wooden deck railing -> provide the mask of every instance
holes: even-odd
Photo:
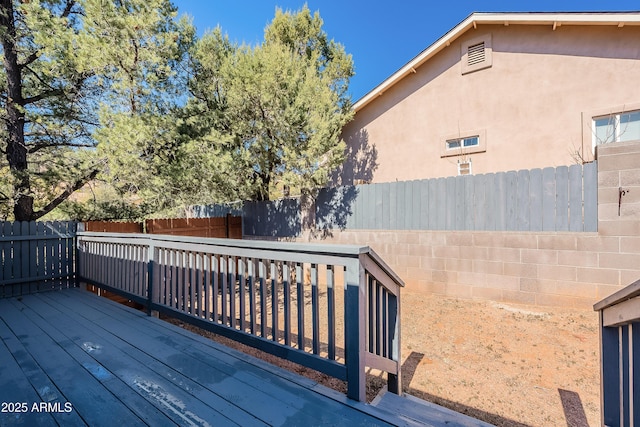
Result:
[[[594,310],[599,311],[600,316],[601,358],[601,392],[602,426],[619,426],[640,425],[640,381],[635,381],[640,369],[640,279],[594,305]]]
[[[157,311],[346,381],[348,398],[365,401],[365,371],[366,367],[388,372],[388,389],[398,394],[401,389],[400,364],[400,290],[404,283],[369,247],[214,239],[156,235],[81,232],[77,234],[79,273],[80,280],[119,294],[146,306],[149,311]]]

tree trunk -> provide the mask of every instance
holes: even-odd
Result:
[[[13,190],[15,199],[14,216],[16,221],[28,221],[33,220],[33,197],[31,193],[24,131],[25,123],[25,116],[23,108],[22,81],[22,73],[18,61],[16,41],[16,31],[14,23],[14,13],[12,0],[0,0],[0,27],[4,29],[2,33],[2,43],[4,56],[3,60],[6,73],[7,83],[6,117],[7,141],[6,157],[8,161],[11,173],[14,179]]]

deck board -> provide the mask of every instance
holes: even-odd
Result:
[[[129,425],[133,426],[144,425],[140,419],[132,414],[123,403],[86,370],[81,367],[61,345],[57,343],[27,317],[23,311],[29,311],[26,307],[21,310],[14,306],[16,299],[0,301],[0,307],[1,317],[37,363],[61,392],[64,398],[59,403],[71,402],[75,411],[90,425],[96,425],[108,419],[112,421],[113,425]],[[28,402],[29,406],[38,402]],[[24,297],[25,300],[34,298]]]
[[[398,425],[397,420],[365,404],[347,403],[313,381],[283,370],[160,320],[78,289],[69,289],[0,300],[0,398],[4,402],[17,399],[31,404],[46,401],[71,402],[73,412],[51,414],[45,413],[9,414],[0,412],[0,425],[175,425],[370,425]]]
[[[237,368],[239,353],[229,354],[227,348],[200,337],[196,342],[190,341],[188,347],[180,340],[174,340],[167,337],[165,332],[169,326],[175,333],[187,335],[191,333],[175,326],[150,318],[144,318],[148,321],[142,323],[140,327],[145,336],[157,336],[164,346],[152,342],[149,344],[157,355],[161,353],[163,361],[197,381],[200,377],[211,378],[209,372],[215,369],[214,376],[224,375],[224,381],[211,387],[212,392],[218,390],[238,405],[260,417],[270,424],[278,424],[282,421],[272,417],[279,416],[292,410],[297,411],[299,421],[303,422],[302,415],[308,412],[307,422],[314,423],[330,409],[332,413],[332,422],[338,414],[343,416],[345,424],[354,414],[338,402],[329,402],[313,393],[301,400],[301,395],[305,394],[298,384],[292,384],[290,375],[284,378],[260,367],[249,364],[242,365],[242,369]],[[117,313],[121,308],[110,305],[101,308],[109,310],[106,314],[108,318],[117,317]],[[316,382],[297,376],[298,382],[310,387],[317,386]],[[280,414],[273,414],[274,405],[280,408]],[[170,354],[174,355],[174,360],[166,356]],[[300,411],[304,405],[304,413]],[[249,388],[252,393],[246,393]],[[102,323],[103,327],[109,326]]]
[[[168,337],[166,333],[168,327],[181,334],[191,335],[191,333],[175,326],[145,316],[137,332],[142,332],[142,338],[138,338],[135,345],[143,347],[158,358],[162,362],[193,380],[200,386],[235,404],[270,425],[279,425],[286,422],[289,414],[296,414],[297,424],[314,424],[326,416],[328,409],[332,413],[326,423],[337,422],[346,423],[353,417],[353,413],[337,402],[328,402],[314,394],[306,395],[305,390],[260,368],[251,364],[242,364],[239,370],[237,355],[232,356],[221,350],[220,346],[202,338],[190,340],[186,346],[184,340]],[[122,308],[118,306],[102,304],[97,309],[104,310],[105,318],[98,321],[102,327],[114,333],[121,331],[123,326],[118,320],[118,313]],[[140,335],[127,336],[133,340]],[[93,306],[83,311],[93,310]],[[248,425],[248,421],[244,421],[242,425]],[[317,384],[309,380],[310,385]],[[274,411],[274,406],[280,409]],[[144,364],[149,361],[141,360]]]
[[[60,344],[64,346],[67,352],[85,369],[100,382],[138,417],[146,423],[160,426],[180,424],[188,424],[198,421],[195,417],[180,411],[177,406],[184,404],[188,405],[210,420],[232,425],[232,421],[218,413],[214,409],[194,400],[190,393],[182,392],[171,386],[150,367],[131,360],[130,356],[119,348],[94,333],[84,324],[75,321],[38,298],[28,306],[35,311],[24,310],[26,315]]]

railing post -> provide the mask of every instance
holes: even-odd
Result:
[[[400,309],[400,299],[398,295],[394,295],[389,298],[388,312],[389,310],[389,330],[390,334],[388,347],[391,351],[391,357],[397,364],[398,370],[397,374],[388,373],[388,391],[400,395],[402,394],[401,385],[401,361],[400,357],[401,343],[400,318],[401,314]]]
[[[77,234],[78,230],[77,228],[79,225],[78,223],[74,232],[73,242],[74,252],[74,259],[72,261],[73,270],[75,285],[77,288],[81,288],[80,271],[80,253],[81,255],[80,246],[80,239]]]
[[[345,362],[347,370],[347,396],[352,399],[360,401],[366,401],[365,352],[365,271],[359,258],[351,261],[346,265],[345,314]]]
[[[155,246],[153,240],[149,239],[148,253],[147,274],[147,300],[147,312],[148,316],[152,316],[152,312],[153,292],[154,292],[153,285],[154,278],[153,271],[154,273],[155,255]]]

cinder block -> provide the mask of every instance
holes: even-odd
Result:
[[[416,244],[420,244],[420,238],[419,234],[412,232],[398,232],[393,234],[395,234],[395,240],[397,243]]]
[[[450,258],[444,259],[445,270],[449,271],[466,272],[473,272],[473,260],[468,259]]]
[[[640,153],[640,143],[634,141],[629,142],[621,142],[604,144],[597,147],[597,152],[598,160],[604,159],[605,157],[620,154],[632,155],[635,153]]]
[[[402,244],[384,244],[385,251],[391,253],[393,253],[397,255],[409,255],[409,246],[408,244],[404,244],[400,243]]]
[[[599,254],[599,268],[608,268],[628,270],[637,270],[640,266],[640,254],[622,254],[604,253]]]
[[[522,249],[521,254],[521,259],[523,263],[543,264],[558,265],[558,251],[545,249],[544,250]]]
[[[537,265],[533,264],[525,263],[504,263],[503,268],[504,274],[510,276],[522,277],[531,278],[537,278]]]
[[[446,245],[455,246],[473,246],[473,236],[472,232],[451,232],[446,235]]]
[[[601,236],[636,236],[640,235],[640,220],[621,220],[603,221],[599,220],[598,225],[598,231]]]
[[[598,176],[598,189],[607,188],[616,188],[620,186],[620,171],[616,170],[612,170],[610,171],[599,171]]]
[[[589,299],[594,302],[597,297],[597,285],[592,283],[587,283],[565,282],[559,281],[556,285],[556,294],[571,296]]]
[[[520,278],[513,276],[507,276],[500,274],[487,274],[485,278],[486,282],[485,286],[489,288],[493,288],[507,290],[520,290]]]
[[[446,270],[446,261],[449,259],[441,258],[436,258],[430,256],[426,257],[420,257],[420,268],[424,269],[435,270]]]
[[[488,260],[488,248],[484,247],[460,246],[460,258],[464,259],[481,260]]]
[[[590,282],[603,285],[614,286],[620,286],[620,272],[618,269],[610,268],[578,268],[578,281],[585,282]]]
[[[479,273],[501,275],[503,274],[503,262],[499,261],[491,261],[485,260],[479,259],[481,260],[473,260],[473,272]]]
[[[620,237],[620,253],[640,253],[640,237]]]
[[[577,250],[577,236],[574,234],[556,234],[554,235],[538,235],[538,249],[570,250]]]
[[[595,252],[619,252],[620,246],[620,239],[617,237],[591,235],[589,236],[579,236],[577,239],[577,248],[579,252],[584,252],[588,251]]]
[[[599,301],[610,296],[611,295],[620,290],[625,286],[628,286],[626,285],[619,286],[611,285],[598,285],[597,289],[597,293],[596,300],[594,304]]]
[[[511,248],[520,248],[537,249],[537,234],[519,234],[505,233],[504,238],[504,246]]]
[[[533,293],[539,292],[539,279],[525,278],[519,278],[520,286],[520,290],[523,291]]]
[[[436,246],[437,245],[444,246],[446,242],[446,236],[443,232],[431,231],[420,231],[419,234],[419,240],[420,244],[424,244]]]
[[[598,255],[596,252],[578,251],[558,251],[558,264],[561,265],[581,267],[597,267],[598,263]]]
[[[557,290],[558,283],[559,282],[555,280],[543,279],[538,279],[538,283],[539,291],[542,294],[558,294],[558,288]]]
[[[576,282],[576,267],[555,265],[550,265],[542,264],[538,266],[538,278],[543,279],[549,279]]]
[[[487,247],[487,255],[489,260],[493,260],[505,262],[514,262],[518,263],[521,262],[521,250],[517,248],[491,247]]]
[[[619,283],[623,286],[627,286],[631,284],[640,279],[640,268],[632,270],[620,270],[620,279]]]
[[[605,171],[620,170],[630,170],[637,169],[640,162],[640,156],[631,154],[626,152],[620,152],[619,154],[611,155],[607,155],[603,157],[598,156],[598,172]]]
[[[479,286],[483,287],[486,286],[486,274],[470,272],[457,272],[457,282],[461,284],[469,285],[474,286]]]
[[[407,268],[412,267],[420,267],[420,257],[416,256],[408,255],[397,255],[397,257],[396,264],[399,265],[407,267]]]
[[[620,181],[619,185],[624,187],[625,186],[640,186],[640,168],[635,168],[637,169],[625,170],[619,172]],[[640,165],[640,160],[639,163]]]
[[[406,273],[406,278],[410,280],[428,280],[432,279],[432,272],[429,270],[425,270],[418,267],[406,267]],[[401,276],[404,278],[405,276]]]
[[[630,220],[640,220],[640,202],[634,203],[629,203],[628,201],[623,203],[620,207],[620,213],[619,218],[623,220],[627,219]],[[640,194],[640,188],[638,192]]]
[[[460,247],[456,246],[433,246],[433,253],[434,257],[439,258],[460,258]]]
[[[599,224],[605,221],[619,220],[618,211],[618,205],[617,198],[614,204],[613,202],[605,203],[604,201],[598,204],[598,218]]]
[[[429,245],[425,244],[412,244],[410,245],[409,246],[409,255],[423,257],[432,257],[433,255],[433,247]]]
[[[504,240],[505,238],[504,233],[498,232],[473,232],[473,245],[477,247],[502,247],[504,244]]]
[[[438,270],[434,270],[431,272],[432,276],[432,281],[435,282],[443,282],[447,283],[456,282],[458,279],[458,274],[457,272],[453,272]]]

